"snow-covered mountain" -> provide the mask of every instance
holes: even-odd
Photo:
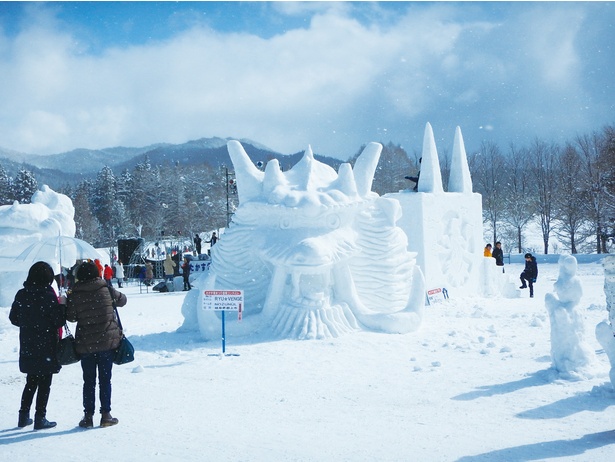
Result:
[[[8,149],[5,149],[0,147],[0,159],[3,159],[1,160],[7,159],[14,162],[22,162],[28,155],[28,154],[21,152]]]
[[[13,176],[19,168],[24,167],[33,172],[40,183],[47,184],[53,188],[75,183],[85,178],[93,177],[105,166],[109,166],[117,173],[127,169],[131,170],[136,164],[141,162],[147,157],[152,165],[176,164],[185,165],[196,165],[207,163],[217,168],[223,165],[231,166],[226,144],[231,138],[212,137],[193,140],[180,144],[162,143],[141,147],[114,147],[95,150],[81,148],[62,153],[43,156],[18,152],[0,148],[0,164]],[[239,140],[254,162],[266,162],[273,158],[277,158],[283,168],[296,164],[303,152],[285,155],[277,152],[257,142],[244,138]],[[315,155],[319,160],[336,168],[341,164],[339,160]]]
[[[39,181],[53,187],[75,182],[96,175],[103,166],[110,166],[114,171],[119,172],[126,168],[131,169],[138,163],[144,161],[146,154],[153,165],[169,163],[173,164],[194,165],[208,163],[216,167],[223,165],[231,165],[226,146],[227,141],[234,138],[213,137],[193,140],[180,144],[162,143],[139,147],[113,147],[95,150],[83,148],[61,153],[43,156],[31,154],[0,148],[0,165],[4,167],[10,175],[15,175],[19,168],[24,167],[33,172]],[[284,158],[285,154],[280,154],[261,144],[247,139],[240,140],[256,161],[260,160],[264,162],[272,158]],[[289,162],[297,161],[289,158]]]
[[[39,168],[56,169],[60,166],[63,171],[70,173],[85,173],[96,172],[106,165],[113,167],[130,159],[157,148],[166,144],[157,144],[149,146],[137,148],[129,147],[116,147],[97,150],[86,149],[82,148],[63,153],[45,156],[33,155],[27,157],[27,163],[35,166]]]

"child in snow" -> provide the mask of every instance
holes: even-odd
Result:
[[[531,299],[534,295],[533,288],[533,283],[535,283],[537,279],[538,271],[537,267],[536,258],[530,253],[525,253],[525,268],[520,277],[522,284],[519,289],[526,289],[529,285],[530,297]]]

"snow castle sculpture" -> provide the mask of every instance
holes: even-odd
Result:
[[[284,173],[276,159],[269,161],[264,172],[255,167],[239,142],[230,140],[228,148],[236,173],[239,203],[231,225],[212,249],[212,261],[209,273],[196,283],[202,290],[244,290],[245,309],[242,322],[227,323],[227,337],[258,333],[279,338],[303,339],[326,338],[361,329],[392,333],[406,333],[419,328],[425,303],[424,279],[416,261],[416,253],[407,251],[407,236],[396,224],[402,214],[399,201],[382,197],[371,191],[373,177],[382,149],[380,144],[370,143],[358,158],[353,169],[349,164],[342,164],[337,171],[315,159],[309,146],[300,162]],[[220,338],[220,321],[214,311],[201,309],[195,294],[190,293],[183,305],[184,329],[197,322],[202,336],[207,339]]]
[[[545,305],[549,315],[551,326],[551,355],[554,368],[561,374],[565,376],[576,376],[581,373],[592,363],[594,356],[592,350],[585,340],[585,329],[583,315],[578,306],[583,292],[580,280],[576,275],[577,267],[577,259],[571,255],[559,257],[559,275],[557,280],[554,284],[554,293],[546,293],[545,298]]]
[[[598,341],[604,349],[610,361],[611,367],[609,376],[612,385],[615,389],[615,256],[607,256],[603,258],[603,264],[605,277],[604,288],[606,299],[608,315],[608,321],[603,321],[596,326],[595,334]]]
[[[481,294],[485,290],[480,280],[483,270],[482,199],[480,194],[472,192],[472,182],[460,127],[456,127],[448,188],[448,192],[444,192],[438,156],[431,124],[427,123],[423,140],[422,163],[417,192],[407,191],[387,195],[383,197],[396,199],[401,205],[403,213],[398,223],[408,237],[408,250],[417,253],[417,261],[424,275],[427,290],[445,289],[451,295]],[[493,266],[495,271],[495,260]]]

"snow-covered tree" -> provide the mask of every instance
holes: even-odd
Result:
[[[605,193],[606,197],[606,207],[607,221],[610,225],[610,229],[609,236],[612,244],[615,239],[615,126],[606,126],[603,130],[604,144],[601,156],[601,161],[605,175],[606,189]]]
[[[397,192],[404,189],[412,188],[415,184],[404,178],[407,176],[414,176],[419,167],[411,162],[406,152],[401,146],[389,143],[383,147],[374,178],[372,190],[381,195],[388,193]],[[356,159],[362,150],[353,158],[353,164]]]
[[[163,205],[160,170],[151,166],[149,159],[146,155],[144,161],[136,165],[132,175],[130,192],[131,196],[128,204],[128,208],[134,228],[141,227],[143,236],[159,236],[165,227],[164,218],[162,211]]]
[[[580,177],[585,189],[585,209],[592,224],[596,242],[596,253],[607,253],[606,247],[608,236],[608,214],[607,209],[608,199],[607,195],[608,185],[608,171],[602,168],[602,153],[607,151],[607,141],[600,133],[595,132],[590,135],[578,136],[575,141],[576,146],[579,151],[582,161],[580,165]]]
[[[112,209],[111,207],[110,221],[112,228],[112,235],[114,242],[118,239],[132,237],[134,233],[129,214],[123,201],[118,199],[113,204]]]
[[[112,169],[105,165],[99,172],[91,192],[90,201],[92,212],[100,224],[101,228],[101,238],[105,245],[111,244],[115,239],[115,229],[117,225],[114,221],[113,211],[116,200],[116,181]]]
[[[554,211],[557,218],[554,227],[554,231],[560,240],[567,243],[572,254],[576,254],[578,245],[586,240],[583,231],[587,222],[585,218],[586,214],[584,210],[585,194],[582,182],[579,177],[579,167],[582,161],[581,157],[573,146],[567,145],[558,159],[557,174],[559,180],[558,193],[555,197]]]
[[[32,196],[38,189],[38,183],[32,172],[24,168],[21,168],[13,181],[13,198],[21,203],[30,203]]]
[[[502,213],[501,215],[506,227],[510,228],[514,236],[514,240],[518,253],[523,253],[523,231],[534,216],[533,199],[535,192],[529,171],[529,152],[526,148],[518,149],[512,144],[503,168],[506,172],[506,180],[503,186],[504,192],[500,206]]]
[[[74,195],[72,199],[75,212],[76,237],[96,245],[100,245],[100,227],[98,221],[91,211],[90,204],[90,187],[88,182],[84,181],[76,187]]]
[[[498,239],[498,224],[503,217],[503,206],[505,195],[506,178],[505,159],[497,145],[490,142],[486,142],[481,145],[480,152],[476,158],[474,183],[478,191],[482,194],[483,212],[486,222],[493,233],[493,242],[495,243]]]
[[[4,167],[0,165],[0,205],[5,205],[13,203],[12,186],[12,178],[8,174]]]
[[[132,176],[131,172],[127,169],[124,169],[120,175],[116,179],[116,199],[121,201],[125,204],[129,204],[131,194]]]
[[[557,192],[557,175],[556,168],[559,149],[557,145],[550,145],[543,141],[537,139],[530,148],[530,154],[531,178],[536,187],[535,204],[541,228],[542,236],[544,247],[544,253],[548,255],[549,247],[549,241],[552,230],[552,222],[555,218],[554,214],[555,200]]]

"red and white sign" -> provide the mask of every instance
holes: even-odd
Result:
[[[240,320],[244,304],[244,297],[243,290],[207,290],[203,292],[202,305],[202,309],[206,310],[225,311],[238,311]]]
[[[429,304],[431,305],[444,302],[448,297],[448,291],[444,288],[435,288],[427,291],[427,296]]]

